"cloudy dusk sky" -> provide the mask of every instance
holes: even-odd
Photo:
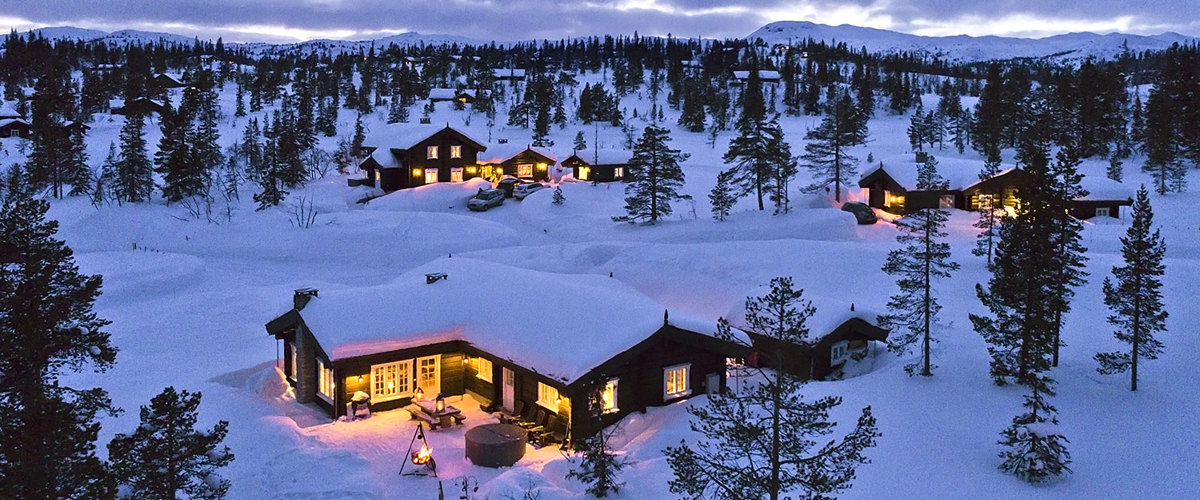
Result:
[[[810,21],[829,25],[849,24],[931,36],[966,34],[1038,37],[1079,31],[1154,34],[1170,31],[1200,36],[1200,7],[1197,0],[952,0],[616,0],[260,0],[4,0],[0,15],[0,28],[22,30],[65,25],[109,31],[133,29],[238,41],[292,42],[317,38],[368,39],[406,32],[458,35],[475,39],[504,41],[609,34],[675,35],[681,37],[744,37],[764,24],[776,21]]]

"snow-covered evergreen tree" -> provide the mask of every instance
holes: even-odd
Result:
[[[671,201],[691,199],[690,195],[681,195],[677,191],[684,183],[685,176],[680,164],[691,155],[669,147],[670,137],[667,129],[651,125],[646,127],[643,134],[634,147],[626,175],[630,180],[625,189],[626,215],[613,217],[614,221],[625,221],[630,222],[645,221],[652,224],[672,213]]]
[[[228,447],[221,444],[228,431],[228,422],[221,420],[210,431],[196,429],[201,394],[167,387],[146,406],[140,408],[140,424],[132,434],[117,434],[107,446],[113,472],[125,487],[129,498],[151,498],[174,499],[181,495],[193,499],[222,499],[230,486],[229,481],[220,477],[216,471],[232,462],[234,458]]]
[[[829,421],[829,412],[841,404],[840,397],[826,396],[811,402],[804,401],[801,389],[803,380],[786,371],[760,367],[751,368],[757,375],[755,385],[741,392],[721,392],[710,394],[706,404],[689,406],[687,410],[692,416],[691,429],[703,436],[693,442],[684,441],[663,451],[675,476],[670,482],[670,491],[694,498],[768,498],[774,500],[796,494],[809,498],[825,498],[850,487],[858,464],[870,463],[863,451],[874,446],[879,433],[869,406],[863,409],[856,426],[839,441],[826,439],[836,424]],[[815,342],[806,323],[814,312],[811,303],[803,298],[803,290],[794,289],[791,278],[772,278],[769,291],[764,297],[747,297],[745,322],[750,330],[772,340],[772,345],[794,344],[811,347]],[[717,336],[749,347],[749,342],[723,318],[719,320]],[[762,353],[772,366],[789,366],[781,348]]]
[[[1165,331],[1168,314],[1163,303],[1161,278],[1165,272],[1163,261],[1166,247],[1158,229],[1153,227],[1153,212],[1145,186],[1141,186],[1132,209],[1132,222],[1121,242],[1124,265],[1112,267],[1113,279],[1106,278],[1103,283],[1104,301],[1111,311],[1108,322],[1119,329],[1113,333],[1119,341],[1131,345],[1129,350],[1095,354],[1100,365],[1098,371],[1103,374],[1130,372],[1130,391],[1137,391],[1139,362],[1143,359],[1157,359],[1163,348],[1163,343],[1155,338],[1154,333]]]
[[[737,200],[737,196],[734,190],[736,182],[737,171],[732,169],[722,171],[718,174],[715,185],[708,195],[711,204],[713,219],[720,221],[725,221]]]
[[[768,121],[739,122],[740,135],[731,141],[729,148],[723,158],[726,163],[733,165],[732,171],[736,172],[735,181],[739,188],[737,193],[739,197],[748,193],[754,193],[757,198],[759,209],[764,210],[764,196],[775,202],[775,213],[786,213],[788,209],[787,187],[797,172],[797,162],[791,153],[790,146],[784,139],[784,135],[776,115]]]
[[[924,208],[907,214],[895,221],[900,232],[896,240],[904,246],[889,252],[883,271],[897,277],[898,294],[892,296],[887,305],[889,313],[879,318],[882,324],[892,327],[893,332],[888,340],[890,349],[901,354],[907,353],[916,343],[920,342],[921,360],[904,367],[910,376],[918,372],[923,376],[932,376],[931,345],[934,340],[932,330],[941,307],[934,293],[934,283],[936,279],[949,277],[960,266],[950,260],[950,245],[944,241],[947,234],[943,229],[951,214],[944,209]],[[917,190],[937,190],[946,188],[946,182],[937,174],[937,160],[930,155],[918,170]],[[907,331],[896,331],[902,325]]]
[[[562,192],[561,186],[556,186],[553,194],[552,203],[556,205],[562,205],[565,201],[565,197]]]
[[[608,377],[598,376],[588,387],[588,417],[591,428],[599,430],[581,442],[577,449],[581,454],[579,465],[567,473],[567,479],[575,479],[587,485],[585,492],[597,498],[605,498],[610,493],[617,493],[625,485],[617,479],[620,471],[626,464],[614,451],[608,443],[613,430],[605,429],[604,412],[604,392]]]
[[[842,187],[851,185],[856,179],[856,167],[858,160],[847,152],[850,147],[865,143],[867,136],[866,122],[858,114],[858,110],[848,94],[843,93],[832,102],[827,104],[825,116],[818,127],[809,131],[804,138],[810,142],[805,147],[805,153],[801,157],[804,166],[809,170],[814,181],[807,189],[808,191],[827,190],[833,185],[835,200],[840,203]]]
[[[1013,419],[1011,425],[1003,431],[999,443],[1006,448],[999,455],[1003,460],[999,468],[1030,483],[1041,483],[1070,473],[1071,456],[1066,447],[1068,441],[1059,428],[1055,408],[1045,398],[1055,395],[1052,389],[1053,380],[1043,374],[1043,370],[1034,370],[1026,383],[1030,390],[1023,404],[1025,412]],[[1048,362],[1044,368],[1049,369]]]
[[[94,186],[92,171],[88,163],[89,158],[86,149],[86,135],[81,127],[73,130],[70,136],[71,149],[67,161],[67,167],[66,171],[69,175],[68,181],[72,186],[69,196],[89,195]]]
[[[577,152],[582,151],[587,149],[587,145],[585,137],[583,131],[578,131],[574,139],[573,144],[573,150]]]
[[[144,122],[144,116],[137,114],[125,116],[125,123],[120,132],[120,158],[117,164],[117,178],[112,192],[120,201],[137,202],[150,200],[154,187],[152,165],[146,149],[146,143],[143,130]]]
[[[111,345],[109,334],[102,329],[109,324],[92,310],[101,288],[101,277],[79,274],[71,249],[55,238],[58,222],[45,219],[50,204],[33,196],[31,187],[18,169],[12,169],[0,198],[0,350],[0,498],[111,498],[116,488],[107,469],[95,454],[94,442],[101,425],[95,420],[98,413],[116,413],[103,389],[70,387],[62,376],[89,368],[101,372],[114,365],[117,350]]]
[[[975,246],[972,250],[972,254],[978,256],[986,256],[986,261],[988,266],[992,265],[993,253],[999,230],[999,225],[1005,213],[1002,204],[1001,193],[979,193],[977,200],[977,209],[979,217],[972,227],[980,229]],[[984,166],[979,176],[981,180],[990,179],[999,173],[999,163],[989,160],[985,160]]]

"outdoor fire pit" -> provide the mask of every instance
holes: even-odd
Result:
[[[477,426],[465,433],[465,456],[478,466],[492,467],[512,466],[525,454],[527,434],[526,430],[516,425],[496,423]]]

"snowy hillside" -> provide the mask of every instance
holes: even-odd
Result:
[[[894,53],[907,52],[929,57],[935,56],[945,60],[968,62],[1017,58],[1040,58],[1053,57],[1060,60],[1079,60],[1089,58],[1111,58],[1119,54],[1126,43],[1133,52],[1165,49],[1177,42],[1182,43],[1195,42],[1198,38],[1172,33],[1149,36],[1114,33],[1101,35],[1092,33],[1073,33],[1037,39],[989,36],[973,37],[964,35],[937,37],[920,36],[892,31],[846,25],[833,26],[800,21],[784,21],[768,24],[750,34],[747,39],[761,39],[770,44],[781,43],[799,43],[809,38],[819,41],[843,42],[853,49],[864,47],[870,52]]]

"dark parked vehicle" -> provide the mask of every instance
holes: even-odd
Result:
[[[507,198],[512,198],[514,195],[514,191],[517,186],[526,182],[520,179],[512,177],[506,177],[499,182],[497,189],[502,190]]]
[[[854,214],[859,225],[867,225],[877,223],[877,217],[871,207],[863,203],[857,202],[845,202],[842,207],[841,210]]]
[[[503,191],[499,189],[482,190],[468,201],[468,209],[475,211],[485,211],[493,207],[499,206],[503,203],[505,196]]]

